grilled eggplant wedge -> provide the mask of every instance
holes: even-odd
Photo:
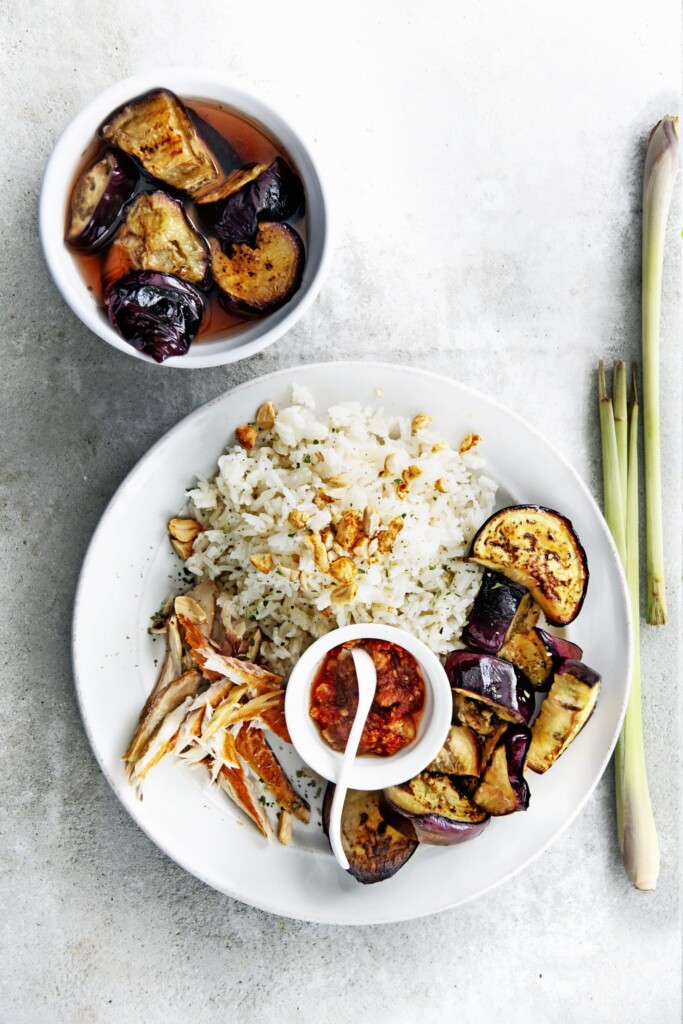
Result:
[[[495,750],[489,765],[472,797],[474,803],[492,816],[500,816],[527,809],[530,797],[529,787],[523,776],[524,767],[532,735],[526,726],[509,726]]]
[[[496,572],[485,571],[482,583],[469,616],[469,620],[462,633],[461,639],[468,647],[494,654],[498,653],[505,643],[517,634],[529,632],[536,625],[541,611],[527,588]]]
[[[129,208],[123,226],[109,249],[103,269],[103,283],[105,290],[115,281],[133,271],[152,271],[173,276],[201,287],[206,285],[210,275],[208,246],[192,227],[184,211],[182,204],[161,191],[140,193]]]
[[[551,624],[564,626],[577,617],[584,599],[588,581],[588,570],[585,552],[569,520],[554,510],[532,505],[519,505],[502,509],[488,519],[476,535],[470,549],[470,559],[486,568],[496,571],[527,588]]]
[[[177,96],[164,88],[140,96],[114,111],[100,127],[98,135],[137,159],[149,175],[193,196],[217,182],[220,172],[215,158],[205,141],[201,138],[186,108]]]
[[[553,657],[554,667],[557,668],[560,662],[567,659],[581,661],[583,654],[582,649],[576,644],[562,637],[558,637],[543,630],[538,627],[535,631],[546,646]]]
[[[477,736],[472,728],[455,724],[451,728],[443,746],[426,770],[432,772],[468,776],[478,776],[481,771],[481,750]]]
[[[222,251],[217,241],[211,240],[212,269],[215,281],[219,289],[219,300],[228,310],[243,314],[258,315],[273,311],[287,302],[298,289],[301,283],[305,259],[304,247],[301,239],[294,229],[285,224],[265,222],[258,226],[255,248],[245,245],[235,245],[228,254]]]
[[[468,651],[452,651],[445,661],[445,670],[450,682],[454,700],[454,711],[461,724],[467,725],[483,735],[489,734],[495,727],[497,719],[521,725],[527,724],[532,716],[535,705],[532,693],[518,677],[513,665],[497,657]]]
[[[341,823],[342,846],[349,862],[349,873],[363,884],[370,884],[390,878],[408,861],[418,847],[417,841],[406,836],[391,826],[380,811],[381,791],[366,792],[348,789],[343,808]],[[323,803],[323,829],[328,836],[329,818],[335,785],[331,783],[327,786]]]
[[[424,772],[401,785],[384,789],[381,806],[384,813],[395,827],[406,835],[428,845],[454,845],[479,835],[487,823],[489,815],[474,803],[448,775]]]
[[[95,252],[110,240],[120,223],[126,206],[133,197],[137,187],[139,174],[132,161],[123,154],[108,150],[103,157],[85,171],[79,178],[73,190],[70,207],[69,225],[66,236],[67,242],[74,248],[87,253]]]
[[[553,682],[532,728],[532,739],[527,758],[528,767],[538,773],[543,773],[557,760],[579,733],[594,711],[600,690],[601,678],[596,672],[581,662],[568,659],[560,664],[554,676]]]
[[[554,661],[552,653],[540,635],[540,631],[533,630],[528,633],[519,633],[515,635],[505,643],[498,653],[499,657],[508,661],[516,667],[536,690],[542,691],[547,690],[551,680],[554,666]]]
[[[109,321],[127,342],[140,351],[147,353],[159,363],[170,357],[184,355],[199,330],[204,313],[204,305],[200,294],[192,285],[173,276],[149,271],[139,271],[125,275],[106,290],[105,299]]]

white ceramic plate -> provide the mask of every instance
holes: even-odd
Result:
[[[77,691],[86,732],[101,767],[121,802],[154,842],[178,863],[219,891],[273,913],[317,922],[370,924],[410,919],[452,907],[485,892],[525,866],[565,828],[588,798],[606,767],[620,728],[627,696],[633,638],[625,585],[613,544],[598,508],[576,473],[536,431],[495,401],[450,380],[410,368],[367,363],[310,365],[280,372],[246,383],[191,414],[157,443],[126,478],[103,515],[85,559],[75,604],[73,650]],[[317,819],[290,848],[266,842],[223,795],[214,791],[201,774],[167,758],[149,774],[142,803],[126,783],[121,760],[145,699],[155,680],[163,643],[147,634],[150,617],[178,582],[178,563],[170,551],[164,524],[180,510],[197,473],[212,475],[217,458],[239,424],[251,420],[262,401],[288,402],[293,381],[308,386],[322,409],[336,401],[354,399],[409,416],[426,410],[453,444],[472,431],[481,434],[487,472],[499,482],[499,504],[528,501],[556,508],[572,520],[586,549],[591,577],[583,610],[566,634],[583,646],[585,660],[603,674],[603,688],[595,714],[572,746],[545,777],[530,774],[531,800],[529,811],[493,821],[479,838],[455,848],[423,848],[390,880],[364,887],[336,867]]]

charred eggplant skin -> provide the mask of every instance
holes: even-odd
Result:
[[[384,789],[381,807],[386,807],[393,824],[407,835],[429,845],[453,845],[477,836],[488,821],[488,814],[472,802],[456,780],[444,774],[424,771],[404,784]]]
[[[581,661],[583,654],[582,649],[576,644],[562,637],[558,637],[540,628],[536,628],[536,632],[553,657],[556,669],[559,666],[560,662],[567,659],[577,661]]]
[[[150,271],[130,273],[114,283],[106,292],[105,301],[110,322],[133,347],[151,356],[159,363],[172,356],[184,355],[201,326],[204,309],[202,298],[193,286],[175,277]]]
[[[517,632],[527,632],[533,628],[538,620],[540,610],[533,600],[527,588],[496,572],[486,570],[478,593],[461,637],[462,642],[472,648],[494,654]]]
[[[346,796],[342,816],[342,845],[349,862],[349,873],[363,884],[371,884],[391,878],[411,858],[418,846],[417,841],[396,830],[386,819],[380,809],[381,791],[363,792],[349,789]],[[324,794],[322,813],[324,834],[329,836],[329,821],[334,788],[334,783],[329,783]]]
[[[453,690],[484,704],[500,719],[526,725],[532,717],[535,707],[534,697],[511,663],[497,657],[476,652],[458,650],[448,654],[444,667]]]
[[[388,801],[384,794],[380,801],[380,809],[383,816],[395,829],[408,838],[425,845],[452,846],[476,838],[488,825],[490,817],[478,822],[456,821],[437,814],[429,814],[419,817],[406,814]]]
[[[71,247],[85,253],[93,253],[104,247],[112,237],[121,222],[128,204],[134,198],[139,182],[139,174],[133,162],[125,154],[107,150],[100,160],[83,172],[76,183],[72,194],[69,226],[67,230],[66,240]]]
[[[531,741],[531,732],[526,726],[509,726],[494,752],[489,765],[472,797],[476,804],[493,816],[500,816],[528,809],[530,800],[530,791],[523,774],[527,756]]]
[[[516,505],[496,511],[482,526],[473,539],[469,553],[469,560],[500,573],[528,588],[549,622],[554,625],[565,625],[574,620],[579,613],[585,597],[589,576],[586,554],[570,520],[555,510],[535,505]]]

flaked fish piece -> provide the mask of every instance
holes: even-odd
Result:
[[[295,791],[261,729],[245,725],[240,729],[235,741],[236,752],[252,769],[261,780],[266,788],[283,808],[306,824],[310,819],[310,807],[303,798]]]
[[[201,735],[202,725],[203,720],[206,710],[206,704],[195,708],[196,700],[191,704],[183,721],[176,740],[175,747],[175,753],[180,755],[194,745]]]
[[[287,726],[284,711],[284,704],[263,708],[259,715],[259,719],[263,726],[272,732],[280,739],[287,743],[291,743],[291,738]]]
[[[174,750],[177,736],[192,699],[190,695],[186,699],[166,716],[138,759],[130,765],[130,781],[139,788],[150,770],[168,753]]]
[[[207,728],[203,731],[202,740],[207,741],[217,730],[242,722],[248,721],[259,717],[263,709],[276,703],[282,703],[284,699],[284,693],[280,691],[262,694],[244,703],[240,703],[247,690],[246,686],[237,688],[229,694],[227,700],[216,709]]]
[[[273,835],[272,827],[263,807],[253,796],[247,781],[243,768],[229,768],[223,765],[217,774],[216,782],[227,794],[251,819],[267,839],[271,839]]]
[[[146,753],[149,745],[158,730],[169,714],[175,711],[186,699],[195,697],[198,689],[203,683],[200,673],[195,670],[190,670],[161,688],[156,686],[143,708],[136,730],[128,750],[122,757],[129,765],[128,774],[131,775],[135,765]],[[177,725],[182,721],[182,716]]]
[[[195,654],[201,662],[204,671],[214,672],[231,680],[238,685],[248,685],[250,696],[255,696],[282,689],[282,677],[252,662],[222,655],[207,642],[196,645]]]

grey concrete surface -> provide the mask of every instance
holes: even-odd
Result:
[[[1,0],[0,132],[4,183],[0,227],[1,360],[2,684],[0,688],[0,1019],[7,1024],[206,1022],[430,1021],[669,1024],[680,1021],[680,707],[678,638],[680,634],[680,203],[676,200],[669,229],[665,281],[662,399],[670,623],[665,629],[643,628],[644,716],[652,797],[661,840],[662,868],[657,895],[636,894],[625,879],[615,841],[613,781],[608,771],[585,810],[556,844],[505,886],[462,908],[407,925],[340,930],[272,918],[211,891],[167,859],[129,820],[100,774],[81,728],[74,696],[69,646],[72,599],[84,550],[109,497],[135,461],[179,418],[230,386],[274,368],[329,357],[377,358],[430,367],[496,395],[548,434],[600,496],[594,373],[598,356],[635,358],[639,347],[639,228],[642,145],[651,124],[679,104],[679,22],[674,0],[578,0],[570,4],[360,2],[338,5],[216,2],[50,2],[24,6]],[[309,129],[327,165],[338,232],[330,276],[318,301],[297,328],[263,355],[231,367],[189,373],[140,365],[97,340],[69,312],[47,275],[37,238],[36,214],[41,172],[60,130],[91,96],[119,77],[168,63],[206,65],[269,94]]]

